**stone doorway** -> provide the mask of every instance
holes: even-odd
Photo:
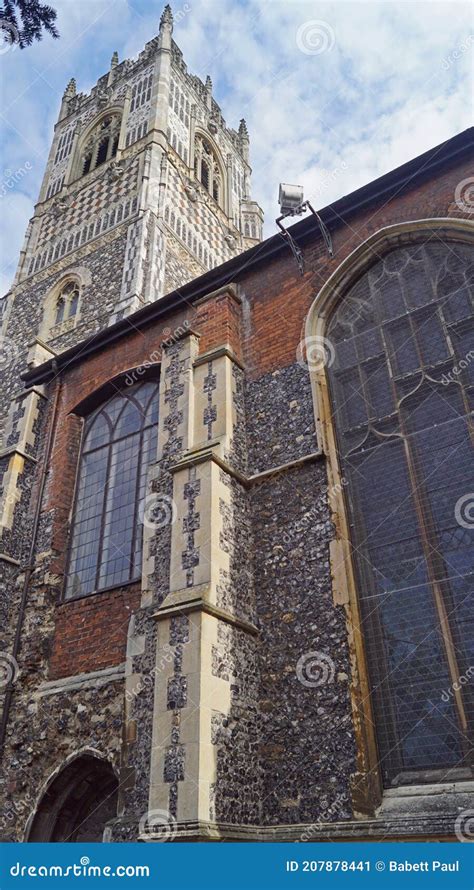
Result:
[[[91,754],[83,754],[64,767],[49,785],[38,805],[26,837],[26,842],[102,842],[105,824],[117,815],[118,780],[110,764]]]

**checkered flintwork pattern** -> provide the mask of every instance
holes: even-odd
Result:
[[[139,293],[143,270],[142,262],[145,257],[145,246],[143,236],[144,223],[143,218],[137,220],[130,225],[128,230],[121,293],[121,299],[135,293]]]
[[[167,196],[167,201],[164,211],[164,221],[180,239],[186,247],[205,268],[211,268],[224,262],[237,253],[225,239],[229,232],[219,209],[212,207],[210,198],[204,190],[196,191],[197,198],[194,202],[188,197],[182,180],[176,168],[170,163]]]
[[[71,229],[90,221],[112,206],[117,205],[120,201],[137,193],[138,188],[139,158],[135,157],[132,161],[124,165],[122,175],[114,181],[107,174],[107,169],[101,171],[100,175],[96,175],[74,194],[70,198],[59,218],[53,208],[44,216],[39,235],[39,242],[43,244],[67,229]]]
[[[137,157],[133,162],[116,181],[104,175],[94,180],[74,198],[59,198],[57,203],[53,205],[43,219],[39,233],[37,243],[43,249],[34,251],[28,266],[28,275],[41,270],[56,260],[118,225],[135,213],[138,207],[138,198],[137,193],[139,161]]]

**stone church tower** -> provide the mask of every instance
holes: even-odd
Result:
[[[11,293],[1,300],[2,363],[16,376],[16,367],[25,365],[24,347],[36,338],[36,347],[29,360],[34,363],[73,345],[261,241],[263,213],[250,196],[249,136],[243,119],[237,131],[228,127],[213,96],[211,78],[204,82],[188,72],[181,51],[172,39],[173,17],[169,5],[162,14],[158,36],[148,43],[137,59],[120,62],[115,52],[108,73],[99,78],[89,94],[77,93],[74,79],[70,81],[64,93],[39,197],[27,231]],[[0,429],[7,408],[5,403],[0,406]]]

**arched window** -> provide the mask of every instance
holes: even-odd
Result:
[[[56,307],[56,314],[54,324],[59,324],[68,319],[76,316],[78,308],[80,291],[77,281],[68,281],[61,289],[57,298]]]
[[[141,573],[142,557],[142,522],[140,516],[140,504],[145,495],[147,468],[155,457],[157,444],[158,400],[158,382],[149,381],[131,387],[116,394],[88,417],[85,423],[72,532],[66,592],[66,597],[80,596],[138,579]]]
[[[82,149],[81,156],[81,175],[85,175],[107,161],[111,160],[117,153],[121,123],[121,118],[119,114],[112,114],[101,119],[89,135]]]
[[[472,765],[473,686],[467,682],[473,662],[474,630],[474,559],[472,510],[474,486],[469,402],[474,394],[473,320],[474,270],[472,246],[433,238],[428,242],[392,249],[357,280],[339,301],[325,332],[331,357],[326,369],[351,541],[356,584],[359,596],[383,784],[427,780],[435,774],[454,778],[456,769]]]
[[[195,175],[199,181],[218,204],[223,207],[223,195],[221,167],[216,154],[209,141],[197,133],[195,141]]]

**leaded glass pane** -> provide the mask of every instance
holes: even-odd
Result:
[[[377,261],[337,306],[326,332],[335,347],[335,361],[328,370],[335,426],[354,551],[381,765],[385,784],[422,777],[426,770],[448,771],[471,763],[472,748],[473,693],[466,679],[474,654],[474,526],[459,513],[464,498],[474,491],[474,466],[468,406],[474,354],[472,288],[472,249],[465,244],[444,245],[439,241],[394,250]],[[363,312],[365,319],[373,318],[362,337],[353,319]],[[367,311],[367,293],[372,307]],[[461,691],[454,696],[455,683]]]
[[[147,468],[156,457],[158,410],[158,383],[148,382],[137,385],[115,395],[86,420],[76,500],[66,592],[67,597],[89,594],[106,587],[117,586],[139,577],[141,569],[142,525],[139,516],[139,505],[146,492]]]

